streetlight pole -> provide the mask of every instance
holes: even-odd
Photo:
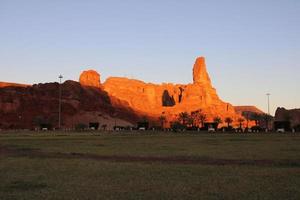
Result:
[[[265,94],[267,95],[267,104],[268,110],[267,123],[267,128],[269,131],[269,124],[270,110],[270,93]]]
[[[58,75],[60,76],[58,77],[60,81],[59,82],[59,117],[58,115],[59,119],[58,128],[61,129],[61,98],[62,94],[61,83],[63,81],[61,81],[63,77],[62,75]]]
[[[267,99],[268,111],[268,115],[270,115],[270,106],[269,99],[270,93],[265,94],[267,95]]]

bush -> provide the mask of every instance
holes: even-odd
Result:
[[[87,129],[87,125],[82,123],[77,124],[75,126],[75,130],[78,131],[82,131],[86,129]]]
[[[186,129],[186,126],[182,124],[178,121],[174,121],[176,122],[172,122],[171,125],[171,129],[176,132],[177,131],[182,131]]]
[[[259,126],[254,126],[252,127],[251,128],[252,132],[260,132],[264,130]]]

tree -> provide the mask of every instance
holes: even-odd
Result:
[[[194,124],[194,120],[189,114],[189,117],[187,119],[186,124],[188,127],[192,127]]]
[[[89,127],[87,125],[82,123],[79,123],[75,125],[75,130],[78,131],[83,131]]]
[[[267,114],[263,114],[263,117],[265,121],[265,125],[267,130],[269,130],[269,123],[273,118],[271,115]]]
[[[180,130],[182,131],[185,130],[186,126],[181,123],[182,122],[177,121],[173,121],[171,124],[171,129],[176,132]]]
[[[259,126],[259,122],[262,118],[262,116],[258,113],[253,113],[250,115],[250,119],[255,121],[255,125],[258,126]]]
[[[107,127],[107,124],[104,124],[101,126],[103,128],[101,129],[105,131]]]
[[[35,116],[33,119],[33,124],[37,126],[41,129],[44,128],[48,128],[48,129],[52,128],[52,121],[51,117],[45,118],[47,117],[41,116]]]
[[[240,129],[242,129],[242,123],[245,121],[244,118],[238,118],[239,126]]]
[[[201,113],[199,117],[201,124],[202,129],[204,126],[205,121],[206,123],[207,118],[205,114]]]
[[[221,122],[222,124],[222,119],[221,118],[217,116],[217,118],[216,116],[213,120],[215,124],[216,123],[217,124],[216,128],[218,128],[218,126]]]
[[[184,125],[186,125],[188,121],[189,117],[190,118],[188,113],[186,112],[181,112],[178,117],[178,120]]]
[[[161,124],[161,128],[164,128],[164,124],[166,121],[166,117],[163,115],[162,114],[159,118],[159,120]]]
[[[193,126],[198,126],[200,122],[199,121],[199,114],[201,111],[201,109],[194,111],[191,112],[191,117],[193,120]]]
[[[200,123],[202,128],[203,126],[204,128],[204,123],[205,123],[207,119],[205,114],[203,113],[201,109],[191,112],[191,117],[193,120],[193,122],[195,126],[199,126]]]
[[[243,111],[245,112],[242,112],[242,116],[244,116],[246,120],[246,127],[248,130],[250,117],[251,112],[247,111]]]
[[[149,128],[149,122],[146,116],[143,116],[141,120],[142,121],[137,122],[138,129],[143,128],[146,130]]]
[[[232,118],[228,117],[227,118],[226,116],[225,121],[227,124],[228,129],[229,128],[231,123],[233,122]]]

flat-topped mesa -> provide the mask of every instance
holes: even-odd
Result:
[[[207,72],[205,61],[205,58],[203,57],[198,57],[195,62],[193,69],[193,83],[196,84],[211,85],[211,81],[209,76]]]
[[[83,71],[80,76],[79,81],[81,85],[85,86],[89,86],[94,87],[101,88],[100,75],[99,73],[94,70],[86,70],[88,71]]]

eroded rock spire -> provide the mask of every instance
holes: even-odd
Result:
[[[193,69],[193,83],[196,84],[211,85],[211,81],[209,76],[207,72],[205,61],[205,58],[203,57],[198,57],[195,62]]]

